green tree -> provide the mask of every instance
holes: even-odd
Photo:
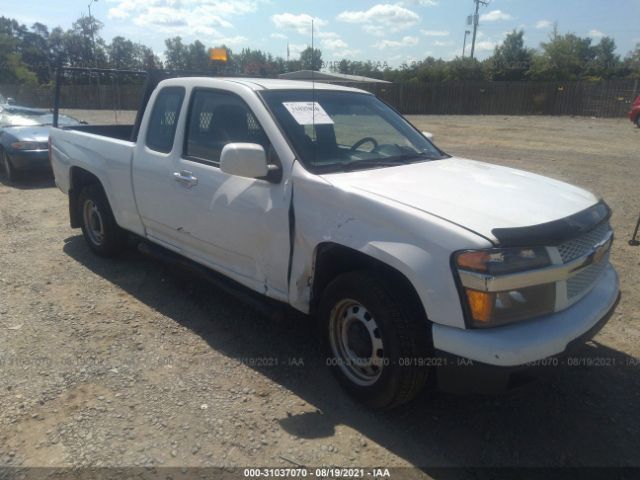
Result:
[[[620,56],[615,53],[616,49],[615,41],[611,38],[606,36],[601,38],[600,43],[592,48],[593,57],[588,68],[589,75],[601,78],[609,79],[615,76],[620,76],[622,64],[620,60]]]
[[[120,69],[135,69],[141,67],[139,59],[137,56],[136,48],[133,42],[120,36],[115,36],[107,47],[109,62],[111,68]]]
[[[560,35],[555,28],[549,41],[541,44],[542,51],[533,57],[532,67],[530,71],[531,77],[537,80],[577,80],[584,74],[588,66],[594,57],[594,52],[591,46],[591,39],[579,37],[572,33]]]
[[[626,56],[623,63],[623,69],[624,75],[634,78],[640,78],[640,43],[637,43],[633,51],[629,52]]]
[[[20,35],[27,29],[17,23],[15,20],[11,20],[4,17],[0,17],[0,82],[5,83],[37,83],[37,76],[32,72],[22,58],[20,48]]]
[[[198,72],[203,72],[209,69],[211,61],[210,60],[208,51],[203,43],[198,40],[187,46],[188,52],[187,69]]]
[[[524,46],[524,30],[514,30],[507,35],[502,43],[494,48],[493,56],[488,59],[487,66],[489,77],[493,80],[505,80],[509,81],[520,80],[524,80],[531,67],[533,52]]]
[[[337,63],[332,63],[330,67],[331,72],[346,74],[351,74],[352,70],[352,63],[351,61],[346,59],[342,59]]]
[[[94,67],[103,68],[107,67],[107,57],[104,40],[98,35],[104,24],[92,17],[88,17],[82,16],[72,24],[72,28],[66,32],[65,46],[70,58],[70,64],[75,66]]]
[[[446,64],[444,81],[482,80],[486,79],[482,63],[475,58],[465,57],[466,58],[457,57]]]
[[[153,50],[149,47],[142,44],[134,44],[136,51],[136,57],[140,62],[140,67],[142,70],[163,69],[163,64],[159,57],[154,54]]]
[[[302,69],[319,71],[323,65],[322,58],[322,54],[320,49],[308,47],[300,53],[300,60]]]
[[[165,51],[165,67],[172,70],[184,70],[188,69],[188,56],[189,52],[187,47],[183,44],[181,37],[178,36],[173,38],[167,39],[165,41],[166,50]]]
[[[30,31],[25,33],[22,43],[21,52],[22,59],[37,76],[38,83],[43,84],[48,83],[51,78],[53,64],[51,62],[51,57],[49,47],[49,31],[47,26],[41,23],[34,23],[31,27]]]
[[[239,54],[235,55],[233,59],[238,69],[238,73],[251,76],[264,77],[272,77],[285,72],[285,61],[280,57],[274,57],[269,53],[258,50],[253,50],[250,48],[244,48]]]
[[[417,64],[415,68],[417,77],[418,80],[426,82],[441,82],[446,80],[448,74],[447,69],[447,62],[441,59],[436,59],[430,56]]]
[[[616,44],[612,38],[604,37],[594,46],[590,38],[583,38],[571,33],[559,34],[556,27],[548,41],[543,43],[537,51],[525,47],[523,30],[513,30],[486,61],[458,58],[448,61],[431,57],[394,68],[373,61],[343,59],[330,65],[330,71],[384,79],[396,82],[438,82],[488,79],[497,80],[521,80],[527,78],[539,80],[573,80],[585,78],[640,78],[640,44],[622,60],[616,52]],[[50,83],[55,66],[112,67],[118,69],[145,69],[163,68],[163,64],[149,47],[121,36],[114,37],[108,45],[100,36],[102,24],[94,18],[81,17],[67,30],[57,27],[51,29],[42,23],[35,23],[29,28],[13,19],[0,16],[0,81]],[[186,45],[180,37],[165,39],[166,69],[202,71],[263,77],[273,77],[283,72],[304,69],[320,70],[323,66],[321,50],[308,47],[301,54],[299,59],[288,61],[258,49],[246,48],[236,55],[228,48],[228,63],[222,64],[209,60],[208,49],[199,39]],[[74,73],[74,82],[93,81],[88,75]]]

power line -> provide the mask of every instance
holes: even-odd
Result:
[[[475,13],[473,17],[473,31],[471,51],[470,58],[473,59],[474,57],[476,38],[479,21],[479,9],[480,5],[487,6],[490,2],[486,0],[473,0],[475,4]]]

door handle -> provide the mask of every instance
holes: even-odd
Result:
[[[186,187],[190,188],[197,185],[198,181],[197,177],[193,176],[191,171],[182,170],[179,172],[174,172],[173,174],[174,180]]]

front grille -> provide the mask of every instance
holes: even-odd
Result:
[[[590,252],[594,247],[596,245],[606,238],[611,229],[608,221],[605,221],[590,231],[574,239],[565,242],[557,246],[563,263],[566,263]]]
[[[591,265],[585,268],[571,278],[567,280],[567,297],[570,301],[575,299],[590,289],[595,283],[600,274],[602,273],[607,264],[609,259],[608,253],[601,263]]]
[[[594,247],[604,241],[612,231],[608,221],[604,221],[588,232],[571,240],[565,242],[557,246],[560,256],[565,264],[584,256],[593,251]],[[568,305],[577,301],[589,291],[593,288],[598,278],[605,268],[609,260],[609,251],[599,263],[590,265],[584,268],[567,280],[566,285],[567,298]]]

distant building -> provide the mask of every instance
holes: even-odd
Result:
[[[379,83],[388,84],[392,82],[379,79],[356,75],[352,75],[337,73],[331,73],[308,70],[301,70],[280,74],[278,77],[282,79],[297,80],[310,81],[312,80],[324,83],[350,84],[359,83]]]

